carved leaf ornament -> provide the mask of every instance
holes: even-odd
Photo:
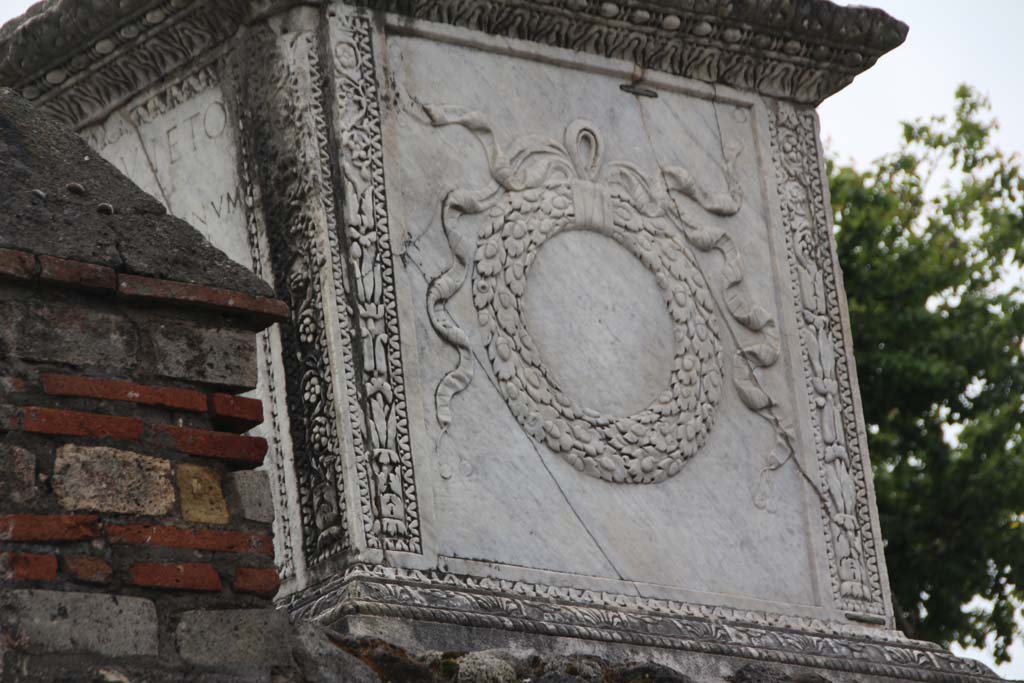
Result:
[[[428,311],[436,332],[459,351],[459,364],[440,381],[435,394],[438,423],[445,429],[450,423],[452,398],[471,383],[474,365],[468,338],[449,313],[445,304],[463,286],[472,267],[472,296],[487,353],[500,392],[521,427],[580,471],[608,481],[639,484],[658,483],[674,475],[707,441],[721,396],[724,370],[721,331],[714,296],[687,243],[702,251],[719,250],[725,258],[723,299],[733,319],[760,335],[760,343],[739,349],[734,364],[734,384],[743,403],[756,412],[770,412],[774,403],[755,378],[754,368],[774,365],[780,351],[773,321],[762,308],[752,305],[742,286],[742,269],[735,245],[723,232],[694,227],[683,220],[669,193],[675,192],[694,199],[704,210],[730,216],[740,209],[741,197],[728,161],[729,195],[710,195],[701,190],[684,168],[668,168],[652,179],[627,162],[601,163],[601,137],[591,122],[577,119],[566,128],[564,145],[532,136],[521,137],[506,152],[500,148],[482,114],[455,107],[425,107],[426,111],[434,126],[459,125],[473,133],[484,148],[494,183],[482,188],[451,191],[442,204],[442,224],[454,258],[451,268],[433,281],[428,291]],[[527,274],[540,248],[554,235],[572,230],[597,232],[614,240],[630,252],[654,275],[673,326],[674,356],[667,389],[646,409],[631,415],[607,415],[585,407],[563,392],[547,371],[523,318]],[[459,216],[485,215],[484,226],[473,241],[456,230]]]

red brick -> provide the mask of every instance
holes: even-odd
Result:
[[[64,561],[67,572],[75,578],[79,580],[91,583],[107,583],[113,575],[113,568],[104,560],[97,557],[85,555],[73,555],[65,557]]]
[[[143,423],[138,418],[111,416],[85,412],[36,407],[25,407],[22,413],[22,429],[26,432],[134,440],[141,437],[143,433]]]
[[[0,553],[0,567],[4,567],[3,576],[9,580],[22,581],[54,581],[57,576],[57,558],[53,555],[16,552]]]
[[[11,278],[15,279],[28,280],[34,278],[36,267],[36,260],[33,254],[21,251],[6,249],[0,249],[0,278]]]
[[[117,291],[117,274],[111,267],[48,256],[39,256],[40,279],[47,282],[101,291]]]
[[[174,304],[184,304],[196,307],[239,314],[267,323],[284,321],[288,318],[289,308],[284,302],[276,299],[253,296],[225,289],[174,281],[123,274],[119,276],[119,294],[129,299]]]
[[[41,515],[20,514],[0,516],[0,540],[19,542],[46,542],[75,541],[93,539],[99,537],[98,517],[94,515]]]
[[[206,430],[168,425],[157,425],[156,429],[170,436],[175,447],[182,452],[196,456],[223,460],[233,464],[250,467],[257,467],[262,463],[267,451],[267,443],[265,439],[258,437],[243,436]]]
[[[130,524],[124,525],[108,524],[106,528],[108,538],[112,543],[146,545],[237,553],[258,553],[270,556],[274,555],[271,535],[219,530],[195,529],[181,527],[141,524]]]
[[[167,387],[156,387],[134,383],[129,381],[80,376],[44,374],[42,380],[44,391],[50,395],[82,397],[132,402],[194,412],[205,412],[207,408],[207,399],[205,394],[190,390]]]
[[[234,581],[233,587],[236,592],[256,594],[262,597],[271,598],[277,593],[280,587],[280,579],[276,569],[270,568],[256,568],[242,567],[237,570]]]
[[[180,590],[203,591],[219,591],[221,587],[221,580],[216,570],[212,565],[204,563],[137,563],[130,566],[131,582],[137,586]]]
[[[253,428],[262,423],[264,418],[262,402],[256,399],[241,397],[217,392],[210,397],[210,412],[215,425],[220,428],[241,433]]]

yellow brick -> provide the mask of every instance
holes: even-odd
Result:
[[[177,479],[182,515],[186,521],[210,524],[227,524],[229,517],[226,503],[223,495],[220,476],[217,472],[209,468],[193,464],[180,464],[177,469]]]

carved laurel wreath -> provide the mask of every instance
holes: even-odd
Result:
[[[684,221],[668,191],[686,195],[710,212],[730,216],[738,211],[742,200],[728,163],[729,196],[714,196],[701,191],[685,169],[669,168],[653,180],[625,161],[601,164],[601,137],[592,124],[580,119],[566,127],[564,145],[530,136],[517,140],[506,154],[496,143],[483,115],[454,107],[425,107],[434,126],[458,124],[473,132],[485,149],[494,183],[479,190],[454,190],[442,205],[442,222],[454,259],[452,267],[430,284],[427,308],[436,331],[460,352],[459,365],[442,379],[436,390],[437,421],[445,429],[451,422],[451,399],[469,385],[474,369],[468,339],[446,309],[446,302],[462,287],[473,264],[473,301],[498,389],[524,431],[584,473],[613,482],[658,483],[674,475],[705,443],[714,424],[723,381],[723,354],[715,300],[686,242],[705,252],[716,248],[726,257],[724,299],[732,317],[752,331],[761,332],[769,341],[738,350],[733,379],[744,403],[756,411],[769,410],[774,402],[758,385],[753,370],[774,364],[779,352],[773,322],[762,308],[750,304],[743,290],[739,257],[730,239],[722,233],[695,227]],[[639,259],[654,276],[672,322],[675,344],[669,388],[644,410],[628,416],[608,415],[589,409],[566,395],[548,373],[522,317],[528,272],[541,246],[557,234],[571,230],[593,231],[610,237]],[[487,222],[472,243],[453,228],[459,216],[485,214]]]

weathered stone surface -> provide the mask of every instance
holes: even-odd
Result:
[[[80,655],[59,655],[51,654],[39,655],[12,653],[6,660],[9,677],[0,679],[4,683],[302,683],[281,675],[272,680],[270,670],[235,672],[208,672],[182,671],[181,667],[157,657],[121,659],[115,661],[102,657],[84,657]]]
[[[516,670],[508,662],[492,653],[486,652],[469,653],[460,659],[457,679],[458,683],[515,683],[517,679]]]
[[[779,200],[762,186],[772,175],[765,101],[748,93],[723,94],[680,79],[648,77],[656,97],[637,97],[618,89],[629,75],[592,60],[558,63],[541,47],[514,54],[483,38],[473,47],[443,39],[384,32],[387,63],[404,65],[388,75],[388,95],[424,106],[380,109],[386,173],[379,189],[371,179],[361,192],[386,191],[391,244],[416,236],[409,252],[417,267],[395,260],[396,293],[409,288],[396,325],[407,345],[395,359],[417,390],[408,401],[425,419],[409,421],[409,447],[396,437],[395,451],[409,451],[417,487],[433,491],[430,546],[451,573],[545,582],[571,574],[573,587],[629,594],[638,583],[644,596],[714,603],[741,609],[771,608],[843,618],[817,588],[828,583],[829,561],[815,550],[831,529],[822,525],[817,491],[800,472],[817,470],[815,431],[786,426],[809,417],[807,387],[791,378],[789,368],[802,368],[801,334],[795,324],[785,233],[771,220]],[[336,52],[351,44],[346,31],[359,20],[330,24]],[[338,116],[341,140],[378,124],[370,119],[354,124]],[[484,203],[461,200],[492,186],[500,189]],[[495,150],[523,159],[504,169]],[[375,430],[388,430],[386,419],[369,411]],[[875,609],[883,611],[880,582],[874,582]],[[402,490],[406,511],[417,502],[411,491]],[[343,153],[359,155],[358,136]],[[492,78],[511,69],[516,79]],[[518,179],[501,185],[506,171]]]
[[[107,447],[87,447],[67,444],[58,449],[54,467],[53,488],[61,505],[67,510],[87,510],[156,516],[167,515],[173,508],[175,499],[171,476],[171,463],[164,459]]]
[[[303,683],[332,683],[343,681],[347,683],[380,683],[380,677],[364,662],[332,642],[329,631],[320,626],[307,622],[300,622],[293,627],[293,656],[303,675]]]
[[[110,266],[118,271],[220,287],[261,296],[272,295],[267,285],[207,242],[194,228],[177,218],[165,214],[165,208],[95,152],[83,140],[6,89],[0,91],[0,185],[6,189],[0,199],[0,246]],[[51,228],[57,223],[63,227],[58,232]],[[104,212],[102,205],[112,207]]]
[[[340,634],[316,624],[301,622],[294,626],[294,657],[305,683],[343,681],[350,683],[376,683],[383,681],[430,683],[513,683],[533,681],[537,683],[701,683],[826,683],[823,679],[782,667],[720,661],[717,665],[685,657],[686,666],[677,668],[652,660],[670,658],[664,654],[647,656],[628,650],[606,651],[605,655],[561,655],[538,648],[507,647],[473,652],[406,650],[385,641]],[[848,683],[855,683],[854,679],[836,679]]]
[[[43,590],[13,590],[0,592],[0,622],[19,644],[19,649],[31,652],[71,652],[90,653],[112,657],[144,655],[155,655],[158,651],[158,632],[156,608],[151,601],[140,598],[92,593],[62,592]]]
[[[229,519],[228,508],[222,492],[220,475],[210,468],[188,463],[182,463],[177,466],[177,483],[180,499],[181,513],[186,521],[210,524],[226,524]]]
[[[0,315],[7,322],[0,331],[0,351],[28,360],[58,363],[82,367],[122,367],[135,365],[139,347],[139,334],[131,322],[124,317],[97,310],[55,302],[30,302],[8,299],[13,293],[0,292]]]
[[[283,611],[269,609],[261,610],[252,609],[248,610],[225,610],[191,611],[183,614],[176,630],[176,640],[179,653],[186,661],[197,666],[216,668],[238,667],[253,668],[287,664],[290,660],[288,617]]]
[[[161,375],[175,379],[182,379],[242,389],[251,389],[257,386],[256,345],[254,335],[250,332],[242,330],[220,329],[188,322],[167,320],[156,322],[146,330],[155,350],[156,370]]]
[[[293,614],[340,619],[339,627],[388,641],[332,643],[394,680],[521,676],[553,681],[591,677],[719,682],[755,659],[788,676],[801,665],[830,669],[848,679],[987,677],[986,670],[895,634],[884,563],[813,110],[808,109],[902,39],[904,27],[871,10],[841,9],[817,0],[749,2],[585,2],[333,1],[320,12],[300,6],[246,28],[244,38],[186,69],[181,66],[242,21],[241,2],[207,3],[166,31],[178,37],[200,19],[224,19],[184,52],[166,58],[145,46],[100,42],[121,78],[94,77],[81,58],[74,79],[56,68],[20,85],[85,130],[93,145],[242,262],[272,282],[293,305],[292,321],[261,339],[263,389],[273,402],[265,424],[281,564]],[[141,348],[166,364],[165,376],[252,387],[255,372],[204,352],[205,331],[140,323]],[[446,651],[506,647],[511,640],[579,655],[618,655],[581,664],[461,654],[411,659],[394,644]],[[47,36],[59,8],[14,33]],[[123,258],[152,269],[156,253],[135,243]],[[192,648],[213,647],[195,628],[179,638]],[[98,227],[100,250],[117,230],[113,220]],[[150,57],[159,74],[120,66]],[[11,263],[11,278],[25,277],[25,263]]]
[[[268,475],[265,470],[247,470],[230,473],[229,478],[229,484],[232,495],[238,499],[243,516],[249,520],[267,523],[274,522],[274,511]]]
[[[33,453],[23,448],[6,444],[0,444],[0,499],[16,505],[25,503],[34,499],[38,493],[36,482],[36,459]]]

